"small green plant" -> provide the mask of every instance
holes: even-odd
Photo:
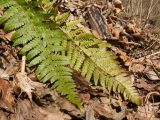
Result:
[[[22,0],[0,0],[0,9],[3,9],[5,12],[1,15],[0,20],[0,24],[4,24],[4,30],[9,31],[16,30],[16,32],[12,35],[12,39],[15,40],[14,45],[15,46],[22,44],[24,45],[20,52],[21,54],[25,54],[29,63],[28,66],[31,67],[36,67],[36,73],[39,79],[44,82],[50,82],[57,91],[62,95],[66,96],[68,100],[79,107],[81,107],[81,103],[76,90],[76,86],[72,77],[72,70],[69,68],[80,71],[82,76],[84,76],[89,81],[93,80],[95,85],[99,84],[105,87],[110,91],[117,91],[130,99],[133,103],[140,104],[140,98],[131,81],[129,76],[126,74],[125,70],[120,67],[118,62],[114,59],[116,58],[111,52],[107,50],[108,43],[102,41],[95,38],[91,33],[87,33],[85,27],[77,27],[77,24],[83,21],[80,19],[66,23],[65,26],[61,24],[65,22],[69,15],[68,13],[57,15],[50,14],[38,9],[33,7],[26,2]],[[51,22],[44,22],[51,17],[55,19]]]

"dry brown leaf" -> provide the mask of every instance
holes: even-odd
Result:
[[[83,107],[81,110],[79,109],[74,105],[67,100],[68,99],[62,98],[58,98],[56,102],[60,108],[62,110],[63,110],[67,111],[70,115],[74,116],[81,117],[83,116],[85,111],[84,111]]]
[[[122,5],[122,4],[121,0],[113,0],[113,4],[116,5]]]
[[[147,91],[154,91],[156,86],[158,85],[152,84],[147,83],[145,79],[138,79],[137,82],[139,83],[136,83],[136,87],[142,89],[142,88]]]
[[[136,23],[133,21],[131,21],[131,22],[127,24],[127,32],[130,33],[137,33],[135,32],[139,30],[135,28],[138,28],[136,27]]]
[[[82,102],[82,103],[87,104],[91,103],[90,102],[91,97],[89,93],[82,93],[80,94],[80,98]]]
[[[160,96],[160,94],[157,92],[151,92],[147,94],[145,100],[144,106],[138,106],[138,115],[140,115],[135,117],[139,119],[139,117],[143,120],[158,120],[160,119],[156,117],[156,114],[159,109],[159,103],[160,101],[151,103],[149,99],[151,96],[153,98],[154,95],[156,95]]]
[[[0,111],[0,120],[8,120],[8,119],[4,112]]]
[[[0,78],[4,79],[9,80],[9,74],[4,70],[0,68]]]
[[[132,62],[132,58],[126,55],[120,55],[120,57],[123,61],[125,64],[125,66],[130,66]]]
[[[3,36],[8,40],[11,41],[11,39],[12,35],[17,31],[12,31],[8,33]]]
[[[100,115],[101,116],[103,116],[107,118],[111,118],[112,116],[112,112],[110,110],[106,110],[102,104],[98,103],[94,106],[94,111]]]
[[[158,60],[152,60],[153,64],[155,67],[155,68],[160,70],[160,60],[156,59]]]
[[[139,63],[135,64],[137,63],[133,64],[131,68],[130,69],[131,71],[136,72],[143,72],[145,70],[145,66],[141,64],[137,64]]]
[[[10,115],[10,119],[8,120],[44,120],[45,116],[40,113],[38,109],[39,107],[33,103],[32,103],[28,100],[27,99],[21,100],[19,99],[17,102],[16,108],[16,112],[15,113]]]
[[[123,27],[121,26],[119,27],[114,27],[112,30],[112,32],[113,36],[117,38],[118,40],[120,36],[120,34],[123,30]]]
[[[109,24],[107,24],[107,28],[110,30],[113,29],[113,24],[111,23]]]
[[[23,100],[18,100],[17,103],[16,109],[16,113],[11,115],[10,118],[10,120],[71,120],[71,117],[68,115],[63,113],[54,105],[50,105],[47,107],[48,106],[42,107],[44,108],[38,106],[32,102],[32,104],[29,100],[25,99]]]
[[[26,73],[19,72],[16,74],[16,78],[15,83],[24,93],[25,91],[28,96],[28,97],[32,102],[32,93],[34,89],[35,91],[36,87],[43,87],[42,84],[38,83],[40,82],[35,82],[30,79],[26,74]]]
[[[160,81],[160,79],[158,75],[156,74],[160,74],[160,72],[156,71],[159,73],[157,73],[152,70],[148,70],[150,71],[145,71],[145,75],[147,76],[149,80],[156,81]]]
[[[11,93],[11,88],[10,90],[9,82],[5,80],[1,79],[0,80],[0,91],[1,89],[0,93],[1,91],[0,96],[0,107],[8,111],[13,112],[14,112],[13,108],[14,104],[14,99]]]
[[[39,108],[40,113],[46,116],[44,120],[65,120],[67,117],[67,120],[70,120],[71,118],[69,116],[65,115],[61,112],[57,110],[53,109],[55,110],[49,111]]]

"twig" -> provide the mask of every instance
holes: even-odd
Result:
[[[152,54],[148,55],[144,57],[138,58],[140,59],[135,59],[134,62],[142,61],[147,58],[149,58],[154,55],[160,54],[160,51],[159,51],[157,52],[156,52]]]
[[[26,56],[22,56],[22,58],[21,69],[21,73],[25,73],[25,68],[26,60]]]
[[[139,25],[141,25],[142,21],[142,16],[143,4],[142,0],[141,0],[140,13],[140,20]]]

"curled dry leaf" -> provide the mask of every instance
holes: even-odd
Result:
[[[11,93],[11,88],[10,90],[9,82],[5,80],[1,79],[0,80],[0,107],[10,112],[14,112],[13,105],[14,107],[14,99]]]
[[[34,90],[39,87],[43,87],[42,84],[38,83],[39,82],[34,82],[27,76],[25,72],[23,73],[24,72],[19,72],[16,74],[16,78],[15,83],[24,93],[25,91],[28,96],[28,97],[32,102],[32,94],[33,90]]]

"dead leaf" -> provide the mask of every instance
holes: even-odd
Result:
[[[102,104],[98,103],[96,103],[94,107],[94,111],[100,115],[101,116],[103,116],[107,118],[112,118],[112,112],[110,110],[106,110]]]
[[[32,93],[36,88],[37,87],[43,87],[42,84],[38,83],[40,82],[35,82],[30,79],[26,74],[26,73],[19,72],[16,74],[16,78],[15,83],[23,92],[27,92],[25,93],[27,94],[29,99],[32,101]]]
[[[69,114],[70,115],[78,117],[82,117],[85,111],[84,112],[83,107],[81,110],[76,107],[74,106],[76,105],[74,105],[67,100],[68,99],[62,98],[58,98],[56,101],[56,102],[62,111],[63,110],[64,110],[68,112]]]
[[[91,97],[89,93],[82,93],[80,94],[80,98],[82,102],[82,103],[87,104],[91,103],[90,102]]]
[[[113,36],[117,38],[118,40],[120,36],[120,34],[123,30],[123,27],[121,26],[117,27],[113,27],[112,32]]]
[[[9,76],[10,77],[8,73],[4,70],[0,68],[0,78],[4,79],[9,80]]]
[[[11,39],[12,35],[17,31],[12,31],[4,35],[4,36],[7,40],[12,41]]]
[[[127,32],[130,33],[135,33],[136,24],[134,22],[132,23],[128,23],[127,26]]]
[[[113,0],[113,4],[116,5],[121,5],[122,4],[121,0]]]
[[[13,105],[14,107],[14,99],[11,93],[11,88],[10,90],[9,82],[5,80],[1,79],[0,80],[0,91],[1,89],[0,93],[1,91],[0,96],[0,107],[8,111],[13,112],[14,112]]]
[[[10,120],[45,120],[45,117],[47,116],[45,116],[40,113],[38,108],[39,108],[38,106],[33,103],[32,104],[29,100],[25,99],[23,100],[18,100],[17,103],[16,107],[16,111],[15,113],[10,115]]]
[[[148,79],[153,81],[155,80],[157,80],[155,81],[160,80],[159,76],[156,74],[160,74],[160,72],[156,71],[159,73],[156,73],[152,70],[148,70],[150,71],[146,71],[145,74],[148,78]]]
[[[139,64],[137,63],[138,64],[134,63],[136,64],[133,64],[130,70],[134,72],[143,72],[145,70],[145,66],[141,64]]]
[[[136,117],[144,118],[141,120],[145,120],[143,119],[148,120],[157,120],[160,118],[156,118],[156,113],[159,109],[159,102],[156,103],[156,102],[151,103],[149,100],[150,97],[156,95],[160,95],[158,92],[151,92],[147,94],[146,97],[145,103],[144,106],[138,106],[138,116],[135,117],[138,118]]]
[[[160,70],[160,60],[156,59],[158,60],[152,60],[153,64],[155,67],[155,68]]]
[[[151,92],[149,91],[154,91],[156,86],[155,84],[151,84],[147,83],[145,79],[138,79],[136,85],[136,87],[141,89],[142,88],[145,90]]]
[[[0,111],[0,120],[8,120],[8,119],[4,112]]]
[[[69,120],[72,118],[70,117],[55,109],[56,110],[49,111],[39,108],[40,113],[44,115],[45,115],[45,119],[43,120],[65,120],[65,119]]]
[[[133,59],[130,57],[126,55],[121,54],[120,57],[123,61],[125,64],[125,66],[130,66],[132,62]]]

